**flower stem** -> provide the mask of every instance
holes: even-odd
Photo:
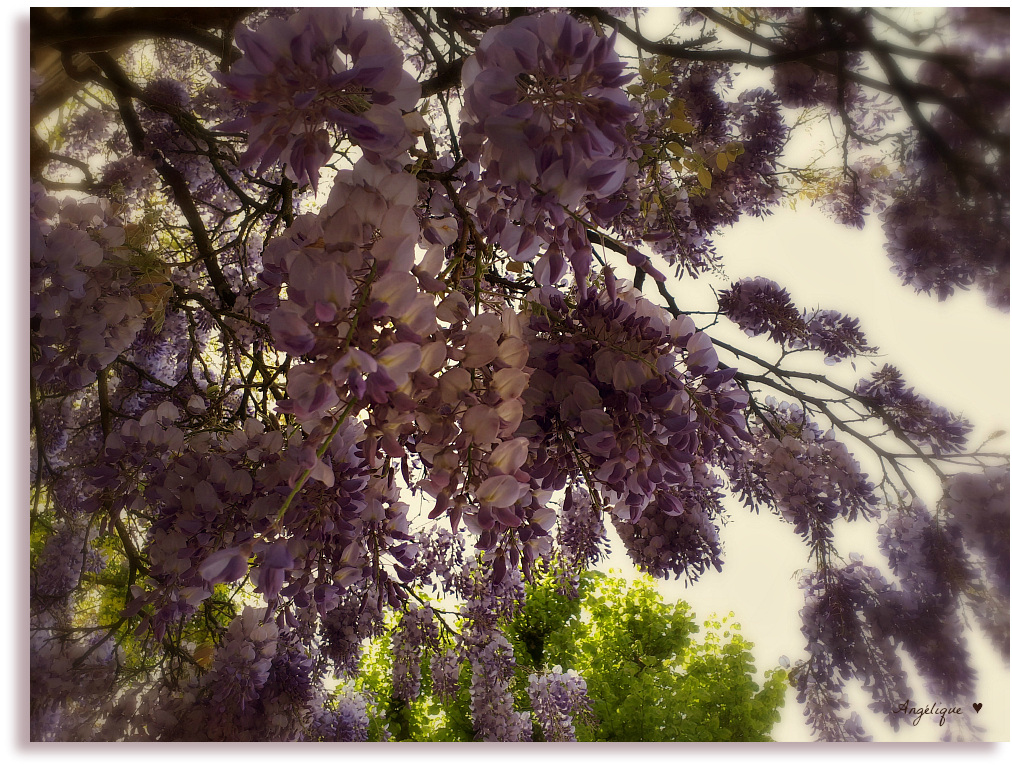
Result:
[[[317,450],[317,459],[321,458],[333,440],[342,425],[358,401],[354,395],[348,403],[330,432]],[[302,488],[312,472],[312,467],[304,470],[282,505],[274,522],[274,528],[279,528],[290,505],[295,496]]]

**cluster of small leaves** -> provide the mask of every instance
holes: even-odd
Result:
[[[665,604],[647,578],[627,586],[619,579],[599,578],[582,604],[590,619],[573,622],[553,640],[548,658],[567,658],[585,678],[596,721],[576,726],[580,740],[655,741],[746,741],[769,740],[786,692],[786,672],[782,669],[769,671],[762,686],[753,679],[754,668],[749,644],[737,632],[739,626],[728,627],[715,619],[706,621],[706,636],[694,639],[697,628],[686,603]]]

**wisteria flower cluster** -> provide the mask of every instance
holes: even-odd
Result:
[[[732,383],[733,370],[719,369],[717,356],[710,341],[686,315],[667,321],[657,307],[632,290],[620,296],[598,295],[595,289],[571,311],[560,293],[541,289],[535,296],[560,316],[565,333],[559,336],[546,316],[532,317],[531,363],[537,369],[531,376],[522,433],[531,439],[534,458],[530,472],[541,488],[562,489],[569,476],[581,476],[587,484],[596,485],[617,519],[635,522],[652,498],[664,514],[681,514],[681,502],[672,492],[690,476],[695,457],[710,458],[721,446],[747,436],[740,411],[745,402],[745,394]]]
[[[143,323],[144,307],[138,297],[137,277],[130,267],[125,231],[106,206],[67,199],[64,203],[45,195],[41,186],[35,185],[32,191],[30,238],[31,250],[31,301],[30,314],[39,355],[33,362],[33,377],[41,383],[57,382],[70,389],[78,389],[95,382],[98,373],[130,347]]]
[[[398,156],[413,142],[401,112],[413,111],[419,96],[418,82],[402,68],[403,55],[382,23],[364,19],[360,12],[337,8],[303,10],[286,19],[267,18],[254,30],[239,28],[234,36],[245,55],[218,79],[228,87],[234,98],[245,105],[245,115],[218,127],[222,131],[247,130],[250,140],[242,162],[247,168],[259,163],[258,174],[280,161],[293,181],[318,187],[320,168],[332,157],[332,129],[339,129],[375,161]]]
[[[684,577],[688,581],[694,581],[710,567],[720,571],[723,564],[717,523],[721,508],[720,499],[724,496],[718,491],[722,483],[700,460],[692,464],[692,472],[672,494],[681,513],[665,512],[657,502],[645,506],[639,520],[615,520],[616,531],[634,562],[647,573],[657,578]]]
[[[665,56],[646,61],[639,69],[645,83],[639,99],[644,118],[635,137],[642,153],[638,161],[642,172],[623,189],[629,200],[616,223],[629,242],[650,247],[676,269],[676,274],[696,277],[717,267],[720,260],[713,239],[720,228],[734,223],[742,213],[762,217],[781,201],[783,191],[775,170],[775,158],[782,152],[788,133],[775,95],[761,87],[740,93],[735,101],[727,97],[731,70],[724,64],[679,61]],[[618,206],[614,201],[592,208],[601,214]]]
[[[332,709],[324,709],[317,716],[314,722],[314,732],[320,740],[327,742],[364,742],[368,740],[370,718],[368,701],[365,695],[349,687],[342,692]]]
[[[948,523],[933,517],[921,501],[915,500],[908,509],[898,509],[885,520],[879,531],[880,546],[888,558],[890,567],[898,577],[902,591],[898,599],[903,607],[894,614],[906,650],[912,655],[932,693],[944,699],[957,699],[972,693],[975,676],[965,640],[960,631],[957,613],[961,591],[967,590],[975,571],[956,539],[946,527]]]
[[[506,186],[529,185],[554,194],[561,206],[577,206],[587,193],[605,199],[622,185],[630,167],[631,148],[624,128],[635,114],[622,87],[633,77],[614,51],[614,39],[597,36],[591,27],[561,13],[521,18],[484,36],[474,55],[466,62],[461,76],[468,119],[461,146],[469,160],[482,162],[486,172]]]
[[[915,442],[928,447],[935,452],[958,450],[966,444],[966,436],[970,430],[970,423],[930,401],[907,385],[902,375],[897,368],[885,363],[880,370],[874,373],[867,379],[862,379],[855,388],[855,393],[866,398],[871,405],[881,409],[904,435]]]
[[[471,662],[470,713],[476,737],[486,741],[513,742],[531,741],[532,737],[532,722],[529,712],[518,712],[514,704],[514,697],[510,687],[516,664],[512,646],[499,630],[493,629],[479,630],[465,637],[466,653]]]
[[[535,718],[545,734],[545,739],[554,742],[576,741],[574,719],[590,711],[587,695],[586,683],[577,672],[570,670],[563,672],[561,666],[555,666],[550,672],[543,674],[531,674],[528,679],[528,692],[531,698]]]
[[[980,553],[987,563],[987,571],[1006,598],[1006,611],[1009,592],[1009,471],[996,466],[981,474],[961,473],[951,476],[947,482],[943,505],[960,531],[963,539],[971,549]]]
[[[393,697],[405,701],[412,701],[418,697],[420,690],[420,662],[419,651],[435,645],[439,636],[439,630],[431,607],[417,608],[411,605],[401,618],[399,629],[394,635],[393,644],[394,665],[392,672]]]
[[[352,398],[381,403],[423,363],[421,340],[435,330],[433,298],[419,293],[416,279],[410,272],[420,228],[412,206],[418,197],[417,182],[412,176],[360,161],[353,171],[341,172],[320,215],[306,214],[266,248],[255,309],[269,315],[269,324],[280,349],[299,356],[312,353],[314,361],[293,367],[288,376],[286,410],[303,419],[314,419]],[[368,320],[381,321],[395,319],[400,332],[379,334]],[[277,301],[283,285],[287,296]]]
[[[882,714],[897,728],[902,712],[901,704],[910,698],[911,693],[907,685],[889,623],[893,593],[879,571],[859,560],[853,560],[844,566],[808,573],[802,584],[806,594],[806,604],[802,611],[802,628],[810,658],[797,674],[798,701],[804,704],[807,721],[822,739],[838,741],[868,740],[859,716],[855,711],[845,722],[842,715],[849,707],[844,685],[849,679],[858,678],[872,695],[872,709]]]
[[[833,364],[844,359],[875,352],[876,348],[869,345],[856,319],[834,310],[810,310],[802,312],[794,304],[788,292],[777,283],[765,278],[758,277],[737,281],[718,295],[718,305],[722,314],[733,321],[749,336],[767,335],[782,346],[800,350],[816,350],[824,353],[826,364]]]
[[[614,50],[615,39],[598,36],[591,26],[578,22],[571,15],[548,13],[519,19],[488,33],[463,68],[464,110],[460,142],[462,156],[471,163],[461,197],[471,205],[487,237],[519,262],[531,261],[540,245],[547,246],[533,270],[539,285],[557,284],[569,263],[582,294],[586,292],[592,250],[585,226],[571,217],[571,211],[593,209],[596,222],[606,224],[627,205],[616,194],[635,173],[637,150],[629,136],[637,113],[622,87],[633,77]],[[629,248],[625,254],[629,263],[646,263],[639,252]],[[664,276],[647,265],[660,280]]]
[[[894,263],[893,271],[919,291],[935,293],[941,301],[959,288],[978,283],[992,305],[1008,310],[1009,302],[1009,157],[1000,136],[1009,131],[1009,94],[1007,88],[995,88],[993,76],[1008,69],[1009,51],[1003,40],[996,42],[991,29],[1008,29],[1008,19],[993,17],[984,25],[970,13],[957,13],[953,20],[954,41],[947,53],[957,55],[971,51],[966,76],[957,76],[934,60],[921,64],[920,79],[936,87],[946,98],[945,106],[931,115],[929,135],[910,141],[902,157],[907,173],[881,218],[888,240],[887,251]],[[984,127],[993,122],[996,131]]]
[[[560,550],[565,561],[577,573],[595,564],[608,553],[607,532],[604,526],[601,510],[595,507],[590,492],[584,487],[568,488],[559,514],[557,539]]]

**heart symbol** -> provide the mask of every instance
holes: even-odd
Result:
[[[982,707],[982,703],[973,703],[973,707],[975,711],[979,713]]]

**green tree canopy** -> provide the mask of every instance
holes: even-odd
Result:
[[[564,669],[577,671],[585,682],[591,710],[575,717],[575,736],[580,741],[769,741],[785,700],[786,670],[768,669],[760,685],[750,643],[732,616],[705,620],[701,631],[687,602],[667,603],[658,592],[653,579],[646,575],[629,584],[622,578],[595,572],[585,574],[576,593],[568,593],[550,576],[527,588],[525,607],[502,627],[516,654],[516,670],[510,686],[519,710],[533,709],[527,689],[529,676]],[[433,693],[431,667],[438,650],[428,651],[422,661],[421,696],[409,705],[393,696],[390,679],[394,658],[391,639],[399,621],[390,621],[388,631],[370,645],[353,686],[373,701],[371,737],[423,741],[467,741],[475,739],[470,717],[469,664],[461,664],[458,693],[443,698]],[[544,725],[534,714],[535,738],[545,739]]]

